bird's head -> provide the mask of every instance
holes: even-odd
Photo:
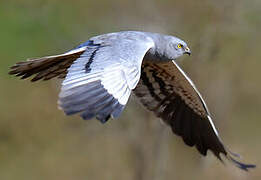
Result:
[[[169,38],[167,50],[167,53],[166,53],[169,57],[167,58],[172,59],[176,59],[181,56],[185,54],[191,55],[191,51],[187,44],[182,40],[176,37],[171,36],[171,38]]]

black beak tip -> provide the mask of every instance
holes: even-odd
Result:
[[[188,54],[190,57],[191,53],[192,52],[188,51],[184,53],[187,54]]]

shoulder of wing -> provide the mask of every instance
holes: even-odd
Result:
[[[101,35],[90,38],[90,40],[94,42],[96,44],[107,45],[111,45],[124,43],[128,43],[135,44],[135,45],[139,44],[143,46],[152,47],[154,46],[154,42],[152,38],[145,33],[144,32],[130,31],[122,31],[124,32],[120,32],[105,34]]]

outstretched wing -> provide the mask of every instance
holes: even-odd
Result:
[[[63,81],[58,103],[61,109],[68,115],[79,113],[83,119],[90,119],[95,117],[102,122],[106,122],[110,117],[117,118],[119,116],[127,102],[132,89],[134,89],[139,81],[141,69],[141,64],[144,56],[149,49],[154,46],[154,42],[150,39],[145,37],[133,37],[133,36],[122,38],[117,38],[117,34],[111,36],[114,37],[101,37],[91,39],[93,44],[87,46],[85,51],[70,67],[64,81]]]
[[[206,105],[200,94],[193,83],[175,62],[157,63],[152,63],[145,61],[142,65],[141,78],[134,92],[144,106],[152,111],[166,123],[169,125],[174,133],[182,137],[185,143],[190,146],[196,146],[197,150],[203,155],[206,155],[209,148],[217,158],[221,160],[220,153],[224,154],[227,158],[236,164],[240,168],[246,170],[255,166],[241,163],[232,158],[231,155],[235,155],[227,150],[223,144],[213,123]]]
[[[42,57],[43,58],[30,59],[26,61],[19,62],[12,66],[10,71],[9,74],[13,74],[22,78],[20,79],[24,79],[34,75],[36,76],[30,80],[34,82],[41,79],[46,80],[48,80],[54,78],[54,77],[63,78],[65,77],[67,73],[67,69],[70,67],[74,60],[75,60],[80,57],[81,54],[85,51],[86,47],[85,46],[70,51],[66,53],[58,55]]]

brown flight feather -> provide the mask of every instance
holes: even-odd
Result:
[[[10,72],[8,73],[13,75],[20,76],[21,76],[21,80],[29,77],[33,75],[36,75],[30,80],[32,81],[36,81],[41,79],[46,80],[56,77],[60,78],[64,78],[67,74],[67,70],[76,59],[80,57],[80,55],[86,50],[84,50],[73,53],[67,53],[59,55],[42,57],[43,58],[30,59],[26,61],[19,62],[12,66]]]
[[[205,156],[207,153],[208,149],[212,151],[216,157],[222,161],[220,154],[222,154],[234,163],[235,165],[244,170],[248,170],[250,168],[255,167],[254,165],[244,164],[231,157],[236,155],[230,152],[223,144],[220,138],[216,133],[214,127],[212,127],[211,122],[210,115],[207,108],[193,84],[191,84],[185,74],[181,72],[181,71],[176,64],[172,62],[156,63],[144,61],[141,70],[141,77],[137,86],[134,90],[134,92],[144,106],[155,113],[156,116],[161,118],[165,123],[169,125],[174,133],[182,137],[185,143],[189,146],[195,146],[200,153]]]

